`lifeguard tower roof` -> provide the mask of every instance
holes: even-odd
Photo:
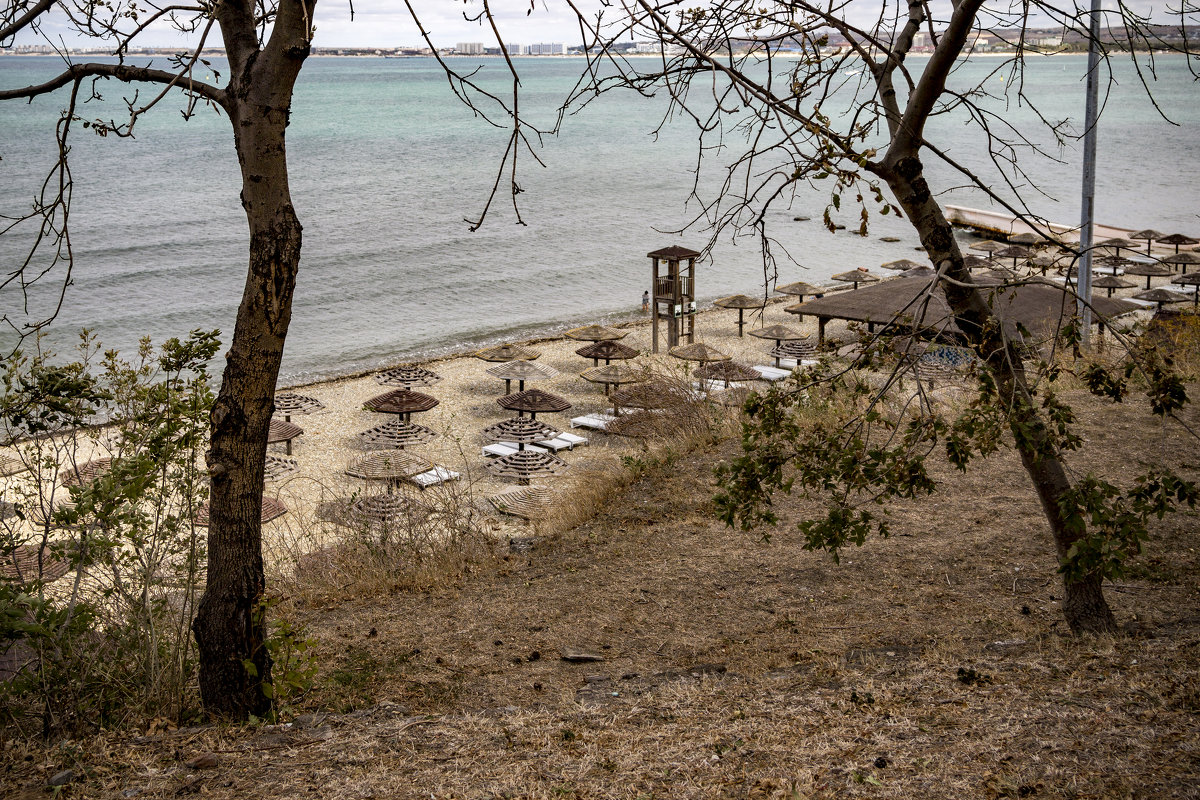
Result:
[[[697,258],[701,256],[701,253],[678,245],[673,245],[647,254],[647,257],[668,260],[673,260],[689,258]]]

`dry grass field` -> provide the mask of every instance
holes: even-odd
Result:
[[[635,481],[605,498],[599,514],[578,527],[555,533],[533,528],[497,553],[465,560],[453,574],[348,598],[333,591],[291,597],[291,616],[318,642],[318,685],[281,724],[242,727],[165,725],[45,745],[6,741],[0,771],[5,797],[171,798],[643,798],[1179,798],[1200,796],[1200,574],[1196,512],[1179,513],[1154,524],[1151,542],[1128,577],[1106,591],[1125,633],[1113,638],[1072,638],[1062,622],[1052,546],[1025,475],[1011,452],[987,460],[964,476],[940,465],[941,493],[892,509],[894,537],[845,552],[840,567],[823,554],[803,551],[795,531],[781,524],[769,540],[726,528],[713,517],[714,464],[736,452],[736,440],[709,449],[654,458]],[[1196,443],[1177,423],[1157,421],[1140,409],[1074,395],[1087,444],[1070,465],[1120,480],[1144,462],[1165,462],[1193,480],[1200,476]],[[805,500],[780,498],[781,517],[794,521],[806,512]],[[73,781],[48,790],[51,777],[70,768]],[[1192,405],[1183,421],[1200,430],[1200,412]]]

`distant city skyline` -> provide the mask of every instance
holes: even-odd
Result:
[[[318,2],[315,18],[316,33],[313,46],[323,48],[379,48],[424,47],[426,43],[405,8],[394,2],[360,2],[354,3],[354,17],[352,21],[349,3]],[[491,0],[490,5],[505,43],[561,42],[568,47],[580,45],[579,26],[571,6],[556,0]],[[490,27],[466,19],[463,15],[481,12],[481,4],[472,0],[462,3],[423,3],[417,0],[413,3],[433,43],[445,49],[461,42],[481,42],[486,47],[499,46]],[[43,23],[43,31],[56,43],[61,40],[68,48],[97,47],[97,40],[75,35],[61,14],[53,13]],[[144,47],[183,47],[198,40],[195,35],[182,36],[165,25],[155,25],[144,32],[137,41]],[[1165,4],[1151,0],[1126,0],[1125,7],[1135,13],[1148,15],[1158,22],[1179,22],[1178,16],[1163,16]],[[848,8],[862,14],[861,18],[850,17],[858,25],[868,25],[878,17],[879,3],[864,1]],[[45,43],[45,38],[33,36],[27,30],[15,39],[13,45],[33,45]],[[593,15],[601,6],[601,0],[580,0],[575,5],[585,14]],[[935,17],[943,19],[949,14],[949,2],[934,2]],[[1115,0],[1103,0],[1105,11],[1116,11]],[[220,46],[218,31],[214,29],[208,44]],[[1036,27],[1048,26],[1049,20],[1030,19],[1030,24]],[[606,8],[606,16],[616,17],[617,3]],[[992,10],[1005,6],[1002,0]],[[1090,0],[1076,0],[1086,5]],[[986,15],[980,19],[987,26]]]

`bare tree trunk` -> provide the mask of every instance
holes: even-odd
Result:
[[[281,105],[265,107],[240,97],[229,105],[243,178],[242,202],[249,222],[251,239],[248,274],[220,390],[212,414],[211,447],[207,459],[212,480],[207,585],[193,625],[200,657],[200,690],[204,706],[214,714],[243,718],[248,714],[263,715],[272,705],[261,686],[270,680],[271,659],[264,646],[264,615],[260,606],[265,586],[261,545],[261,510],[267,437],[301,249],[302,229],[290,201],[284,138],[290,104],[290,90]]]
[[[944,282],[942,286],[956,322],[995,377],[1001,400],[1009,406],[1009,424],[1025,469],[1034,486],[1051,531],[1060,563],[1064,561],[1073,543],[1080,537],[1069,530],[1062,515],[1060,501],[1072,487],[1049,429],[1039,415],[1026,381],[1021,354],[1003,335],[983,297],[975,289]],[[961,284],[971,280],[949,223],[923,177],[923,166],[916,155],[906,155],[887,161],[879,171],[917,231],[934,266],[946,265],[945,276]],[[1101,577],[1093,575],[1074,582],[1064,575],[1063,613],[1073,633],[1115,631],[1116,622],[1103,596]]]

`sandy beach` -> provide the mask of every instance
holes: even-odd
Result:
[[[292,512],[267,528],[295,528],[318,512],[318,507],[333,500],[386,492],[386,483],[349,476],[344,470],[356,458],[373,449],[356,438],[359,433],[393,420],[396,416],[364,410],[364,401],[398,387],[380,385],[371,374],[289,387],[285,390],[318,399],[326,408],[290,419],[305,430],[292,444],[292,456],[300,470],[277,482],[267,483],[267,495],[279,497]],[[412,421],[437,432],[435,439],[405,450],[460,474],[453,490],[468,492],[476,508],[491,509],[486,498],[516,484],[490,475],[481,448],[488,443],[482,429],[515,415],[495,402],[505,394],[505,382],[486,373],[491,364],[468,353],[419,363],[442,377],[434,385],[413,388],[440,401],[431,411],[412,415]],[[557,453],[570,466],[563,474],[534,480],[535,485],[566,489],[580,476],[619,464],[620,457],[643,449],[641,439],[570,427],[572,417],[613,410],[602,386],[585,380],[579,373],[593,365],[574,351],[590,343],[562,337],[518,343],[542,353],[535,363],[555,368],[559,374],[555,378],[526,383],[525,389],[536,388],[562,396],[573,405],[567,412],[538,414],[538,421],[588,438],[587,444]],[[695,342],[704,342],[745,365],[772,365],[774,360],[767,352],[774,343],[748,335],[751,329],[782,323],[816,339],[816,323],[784,312],[797,298],[778,296],[762,312],[746,311],[745,336],[737,336],[738,311],[710,307],[697,313]],[[616,327],[627,334],[620,342],[639,351],[639,357],[621,363],[682,379],[699,365],[667,356],[665,321],[660,327],[660,353],[652,354],[650,313],[642,319]],[[498,533],[517,532],[528,524],[516,517],[497,515]],[[829,332],[835,338],[846,333],[844,325],[831,324]],[[269,445],[271,455],[285,456],[285,444]],[[440,490],[430,488],[430,500]],[[407,486],[402,491],[421,491]]]

